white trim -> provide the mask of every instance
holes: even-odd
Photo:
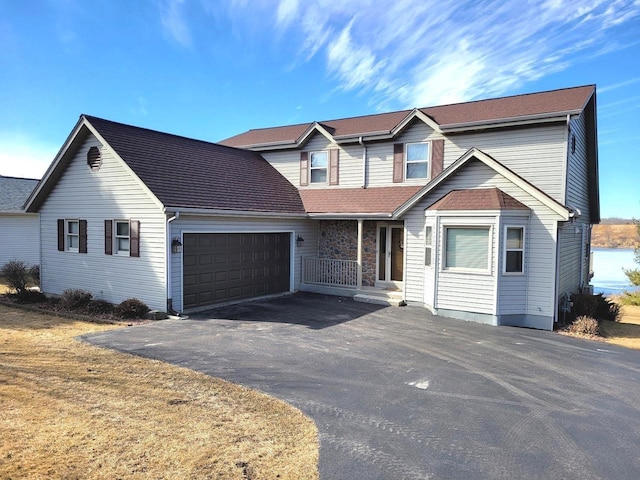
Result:
[[[454,124],[440,125],[442,132],[447,133],[460,132],[470,130],[475,130],[497,128],[509,126],[531,125],[535,124],[546,123],[562,122],[567,115],[573,115],[578,114],[583,110],[572,110],[563,112],[555,112],[551,115],[547,113],[507,118],[484,120],[473,122],[466,122]]]
[[[178,206],[168,206],[164,209],[165,213],[169,211],[180,211],[181,215],[200,216],[227,217],[241,217],[271,218],[275,219],[277,218],[288,219],[292,218],[303,219],[307,219],[310,217],[305,213],[287,213],[265,212],[241,210],[226,210],[214,209],[192,208],[185,208]]]
[[[113,219],[112,237],[113,250],[113,255],[129,257],[131,256],[131,221],[128,219]],[[117,228],[119,223],[128,225],[128,235],[118,235]],[[128,240],[129,250],[120,250],[118,239],[126,239]]]
[[[526,226],[522,225],[508,224],[503,224],[503,238],[502,261],[502,265],[501,274],[507,276],[525,276],[526,252],[527,243],[526,240]],[[522,260],[521,271],[513,272],[506,272],[507,264],[507,253],[510,251],[522,251]],[[508,240],[507,231],[510,229],[518,229],[522,230],[522,247],[519,249],[508,249]]]

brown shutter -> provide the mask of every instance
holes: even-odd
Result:
[[[398,143],[394,145],[393,168],[393,183],[399,183],[403,182],[404,176],[404,143]]]
[[[58,219],[57,222],[57,233],[58,247],[58,251],[64,251],[65,249],[64,241],[65,239],[65,220],[63,219]]]
[[[339,185],[339,149],[330,149],[329,169],[330,181],[329,180],[330,185]]]
[[[300,186],[308,186],[308,179],[309,161],[308,156],[309,158],[308,152],[305,151],[300,153]]]
[[[79,253],[87,253],[87,220],[79,220]]]
[[[140,222],[136,220],[130,220],[130,257],[139,257],[140,255],[139,243],[140,237]]]
[[[105,255],[113,255],[113,220],[105,220],[104,224],[105,224],[104,232],[105,234],[104,238],[105,242]]]
[[[431,177],[432,179],[436,177],[441,173],[443,169],[444,155],[444,139],[439,139],[432,141],[432,156]]]

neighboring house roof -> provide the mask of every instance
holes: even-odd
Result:
[[[7,213],[20,212],[24,212],[23,207],[24,204],[39,181],[35,179],[8,177],[0,175],[0,212]]]
[[[529,210],[528,207],[504,192],[494,186],[493,188],[466,189],[464,190],[453,190],[430,206],[427,210],[445,210],[449,211],[456,210]]]
[[[414,116],[429,118],[444,131],[463,127],[476,128],[481,125],[539,119],[546,117],[561,117],[568,114],[577,114],[581,112],[595,92],[595,85],[590,85],[550,91],[468,102],[386,113],[271,128],[254,129],[219,142],[225,145],[248,148],[261,146],[288,145],[297,145],[307,137],[309,132],[315,125],[330,133],[337,142],[341,139],[352,140],[361,137],[397,134],[397,127],[408,124],[407,120]]]
[[[391,217],[394,211],[408,200],[422,188],[421,186],[411,186],[407,187],[374,187],[365,189],[361,188],[317,189],[300,190],[305,209],[310,216],[336,215],[361,215]]]
[[[97,134],[98,138],[105,141],[168,210],[185,209],[236,211],[276,214],[306,214],[296,187],[257,153],[110,121],[82,114],[74,133],[85,127]],[[40,191],[29,208],[36,209],[43,199],[39,199]],[[53,170],[63,169],[67,164],[61,161]],[[53,185],[47,185],[42,191],[45,196]],[[48,172],[54,184],[56,175]],[[74,151],[69,153],[67,163],[73,157]],[[64,150],[59,156],[65,157]]]

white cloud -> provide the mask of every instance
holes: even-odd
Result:
[[[59,150],[59,145],[54,145],[41,142],[26,134],[18,132],[0,132],[0,175],[27,178],[41,178]]]
[[[407,107],[432,105],[446,102],[467,100],[487,95],[500,94],[519,85],[565,69],[589,55],[607,43],[607,32],[640,16],[640,2],[628,0],[553,0],[525,2],[505,2],[498,0],[479,2],[437,2],[433,0],[399,0],[393,3],[358,0],[303,2],[280,0],[277,12],[278,28],[286,28],[302,37],[299,55],[304,62],[321,54],[325,59],[327,71],[343,90],[367,91],[380,106],[387,101],[399,101]]]
[[[166,33],[171,39],[184,47],[189,47],[191,44],[191,33],[185,16],[184,9],[185,0],[164,0],[160,6],[161,23]]]

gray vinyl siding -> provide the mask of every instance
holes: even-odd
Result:
[[[556,233],[557,215],[539,201],[479,161],[471,161],[446,182],[439,186],[424,198],[404,216],[407,239],[406,245],[407,257],[414,260],[406,263],[406,297],[408,301],[423,302],[424,276],[424,213],[425,209],[452,189],[460,189],[484,187],[496,187],[531,208],[531,216],[528,230],[528,261],[527,265],[528,287],[528,298],[523,312],[527,314],[553,317],[555,312],[555,302],[554,295],[555,289]],[[479,303],[485,308],[490,304],[491,293],[488,298]],[[441,273],[438,273],[438,282],[442,282]],[[466,287],[465,295],[472,290]]]
[[[40,231],[42,242],[42,288],[45,293],[61,295],[66,288],[89,290],[95,298],[118,303],[128,298],[135,297],[145,302],[150,308],[164,310],[166,306],[165,239],[165,216],[155,199],[141,184],[128,168],[108,147],[102,148],[103,163],[99,170],[93,171],[87,166],[86,155],[89,147],[101,145],[95,137],[88,136],[42,206],[40,212]],[[140,221],[140,257],[133,257],[105,254],[104,239],[104,220],[131,219]],[[82,254],[57,250],[57,219],[87,219],[87,254]]]
[[[569,145],[567,147],[568,169],[566,191],[566,203],[569,207],[579,209],[581,213],[579,220],[587,224],[590,224],[590,219],[588,175],[587,152],[586,136],[585,115],[583,114],[572,119],[570,125]],[[571,135],[575,135],[576,144],[575,152],[571,153]]]
[[[529,220],[528,216],[504,217],[500,218],[499,242],[500,246],[498,258],[499,258],[498,277],[498,290],[497,315],[513,315],[525,313],[527,302],[527,297],[529,278],[529,271],[532,265],[531,255],[529,253],[530,234]],[[505,231],[507,227],[525,227],[524,250],[524,274],[508,274],[504,273],[504,267],[506,244],[504,240]]]
[[[29,265],[36,265],[40,263],[40,241],[39,218],[37,214],[7,213],[9,214],[0,214],[0,268],[8,262],[12,260],[16,260],[24,262]]]
[[[274,219],[219,217],[212,217],[190,216],[181,216],[170,224],[171,232],[171,238],[177,237],[181,238],[183,233],[227,233],[268,232],[291,232],[294,240],[299,234],[304,240],[303,246],[299,249],[294,242],[293,253],[294,261],[293,265],[294,281],[293,290],[297,291],[300,285],[302,256],[318,256],[318,229],[317,222],[311,220],[297,219]],[[182,311],[182,254],[171,254],[171,283],[173,306],[176,311]]]
[[[476,147],[494,158],[508,168],[559,202],[564,204],[565,155],[566,133],[566,124],[554,124],[523,128],[486,130],[480,132],[449,135],[445,143],[444,156],[444,164],[445,168],[455,161],[470,148]]]

